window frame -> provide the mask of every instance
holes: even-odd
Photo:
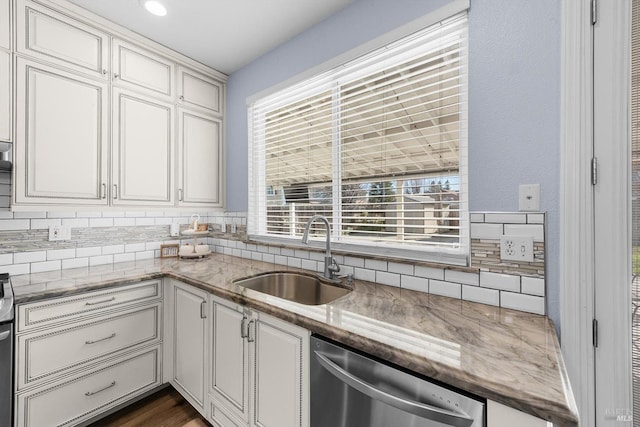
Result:
[[[459,164],[458,171],[460,182],[459,248],[450,248],[427,245],[418,247],[414,244],[368,242],[364,243],[345,242],[334,240],[340,236],[341,220],[332,223],[332,250],[352,254],[378,256],[463,266],[468,266],[470,261],[470,235],[468,195],[468,15],[468,0],[453,2],[460,10],[454,12],[451,7],[442,8],[419,21],[433,20],[427,24],[423,23],[418,30],[422,30],[440,22],[458,18],[461,14],[467,18],[466,29],[467,38],[466,52],[461,58],[460,77],[463,88],[460,93],[460,104],[466,107],[460,109],[460,137],[458,157]],[[265,175],[266,165],[264,152],[265,144],[254,140],[256,129],[254,121],[254,103],[284,90],[309,81],[324,79],[325,72],[335,70],[337,65],[330,65],[324,73],[316,71],[312,77],[302,75],[295,81],[290,80],[273,89],[270,93],[261,93],[248,100],[249,156],[249,182],[248,239],[257,243],[281,245],[296,248],[311,248],[321,249],[324,245],[324,238],[310,240],[308,245],[304,245],[299,238],[283,236],[267,235],[266,228],[260,229],[258,224],[252,219],[264,214],[258,211],[261,207],[266,208],[266,192],[260,190],[266,183],[257,178]],[[339,167],[334,166],[340,164],[340,144],[332,143],[333,163],[333,206],[337,205],[340,213],[341,183]],[[378,49],[370,49],[366,54],[354,55],[351,60],[345,60],[339,66],[345,66],[370,59],[373,50],[381,50],[417,32],[414,21],[412,30],[401,36],[394,32],[393,40],[382,42],[378,40]],[[349,77],[348,81],[354,81],[356,75],[366,73],[364,69],[360,68],[336,79],[335,77],[324,84],[319,84],[314,93],[320,93],[327,90],[339,91],[340,85],[345,83],[345,76]],[[377,69],[384,69],[385,65],[376,65]],[[287,104],[297,98],[287,98]],[[261,123],[264,131],[265,119]],[[254,161],[257,157],[263,161]],[[306,93],[307,97],[314,94]],[[333,127],[337,126],[334,119]],[[401,63],[397,58],[395,63]],[[333,142],[337,141],[334,135]]]

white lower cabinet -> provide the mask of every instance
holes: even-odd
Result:
[[[308,351],[309,331],[259,312],[252,311],[212,296],[212,335],[210,404],[208,418],[215,425],[222,426],[305,427],[309,425],[308,405],[309,401],[308,368]]]
[[[197,288],[169,279],[169,291],[172,316],[171,326],[172,336],[172,368],[171,383],[201,414],[205,415],[205,399],[207,386],[208,334],[209,322],[206,321],[207,315],[206,305],[208,300],[208,293]]]
[[[159,280],[153,280],[135,284],[31,303],[19,304],[16,308],[16,324],[21,325],[16,334],[15,373],[15,427],[32,427],[73,426],[84,422],[163,384],[162,364],[163,350],[163,295]],[[61,316],[54,316],[56,310]]]
[[[17,395],[16,425],[34,427],[71,426],[86,420],[151,389],[162,384],[160,372],[160,349],[157,345],[99,366],[83,375],[71,378],[65,378],[40,389],[34,390]]]
[[[515,426],[522,427],[552,427],[552,423],[546,421],[490,400],[487,400],[487,427],[511,427]]]

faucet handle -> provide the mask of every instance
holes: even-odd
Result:
[[[330,276],[331,279],[335,279],[336,275],[340,270],[340,266],[335,259],[336,258],[330,257],[330,265],[326,268],[329,272]]]

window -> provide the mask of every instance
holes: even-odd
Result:
[[[467,46],[467,16],[464,12],[330,71],[255,101],[249,108],[250,160],[249,235],[254,239],[299,242],[307,221],[315,214],[325,215],[332,224],[332,239],[340,249],[460,264],[466,263],[468,250],[468,220],[466,168],[467,148],[467,81],[466,68]],[[325,235],[320,223],[312,227],[312,234]]]

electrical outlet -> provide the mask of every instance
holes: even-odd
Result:
[[[500,239],[500,256],[501,260],[533,262],[534,258],[533,253],[533,236],[519,236],[503,235]]]
[[[234,234],[237,232],[237,226],[235,222],[231,222],[230,226],[231,230],[231,233]]]
[[[71,240],[71,227],[67,226],[49,226],[49,241],[67,241]]]

